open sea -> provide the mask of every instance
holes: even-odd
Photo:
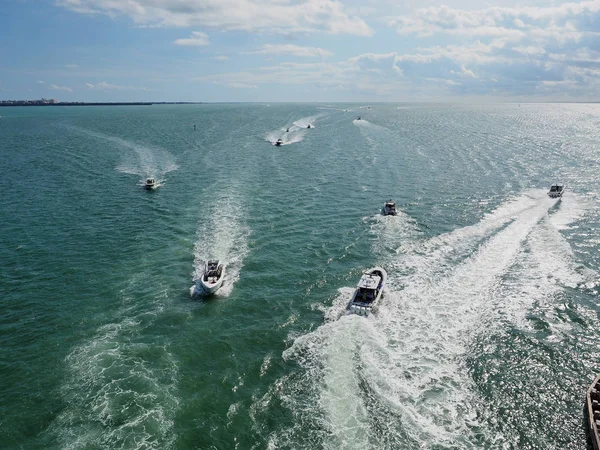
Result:
[[[600,369],[600,196],[600,104],[332,104],[205,104],[114,107],[33,107],[0,108],[0,449],[299,449],[432,449],[585,449],[584,393]],[[363,270],[378,265],[388,270],[389,281],[378,312],[366,318],[343,314]],[[225,285],[213,297],[189,296],[206,260],[217,257],[227,264]],[[564,182],[567,191],[560,201],[546,196],[551,183]],[[386,199],[394,199],[401,213],[394,217],[379,214]],[[158,179],[161,187],[151,192],[142,188],[147,176]]]

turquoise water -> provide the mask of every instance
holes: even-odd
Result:
[[[4,108],[0,111],[1,224],[0,229],[0,448],[156,449],[584,449],[583,394],[599,368],[598,250],[600,246],[598,172],[600,153],[600,105],[575,104],[431,105],[204,105],[142,107]],[[367,318],[342,314],[362,271],[377,264],[388,269],[389,283],[378,313]],[[212,298],[189,297],[204,260],[214,257],[227,262],[226,285]],[[550,183],[564,181],[568,191],[559,202],[545,196]],[[396,199],[400,215],[384,218],[378,213],[387,198]],[[142,189],[145,177],[156,177],[162,185],[153,192]],[[271,145],[283,137],[283,147]]]

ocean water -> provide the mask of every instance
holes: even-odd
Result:
[[[319,105],[309,104],[205,104],[143,107],[3,108],[0,120],[0,306],[0,449],[585,449],[584,391],[600,369],[599,247],[600,104],[520,104],[468,105],[430,104]],[[390,279],[378,313],[367,318],[343,314],[361,272],[375,265],[386,267]],[[214,297],[190,296],[205,259],[217,257],[228,264],[225,285]],[[547,198],[548,186],[559,180],[568,187],[562,201]],[[400,214],[383,218],[379,211],[387,198],[395,198]],[[152,192],[142,189],[146,176],[159,179],[161,186]]]

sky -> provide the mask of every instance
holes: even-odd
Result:
[[[569,1],[511,0],[447,0],[442,3],[425,0],[0,0],[0,99],[56,98],[60,101],[192,101],[215,102],[363,102],[446,101],[600,101],[600,0]]]

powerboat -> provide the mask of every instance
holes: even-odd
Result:
[[[383,294],[383,290],[387,279],[387,273],[382,267],[376,267],[366,271],[362,276],[353,295],[347,307],[350,314],[356,314],[364,316],[368,316],[376,307]]]
[[[291,130],[288,128],[287,127],[286,132],[289,132]]]
[[[225,274],[225,266],[217,260],[210,260],[205,263],[204,270],[202,276],[199,281],[202,288],[207,294],[212,294],[216,292],[222,285]]]
[[[309,125],[308,123],[307,128],[308,129],[312,128],[310,123]]]
[[[392,199],[386,201],[382,209],[382,214],[385,215],[397,215],[396,204]]]
[[[144,187],[149,190],[154,189],[157,187],[157,184],[154,178],[147,178],[145,182]]]
[[[357,119],[359,122],[361,119],[360,115]]]
[[[275,144],[277,146],[281,146],[283,144],[283,140],[281,138],[277,140]]]
[[[552,198],[561,198],[564,192],[564,185],[560,184],[553,184],[550,189],[548,193],[548,196]]]

